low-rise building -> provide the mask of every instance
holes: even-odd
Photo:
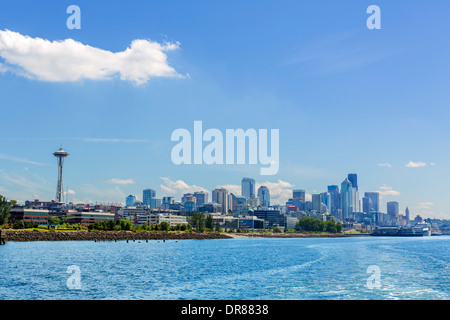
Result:
[[[67,215],[67,219],[69,224],[76,224],[87,225],[91,224],[96,223],[96,222],[101,223],[104,221],[114,221],[115,215],[114,213],[98,212],[79,212],[75,211],[73,212],[68,212]]]
[[[148,225],[155,225],[159,224],[163,222],[168,222],[171,227],[173,226],[180,225],[187,225],[188,223],[186,217],[186,216],[177,215],[173,214],[167,214],[161,213],[163,214],[148,214],[146,217],[146,221]]]
[[[11,216],[10,219],[11,223],[15,223],[13,222],[18,221],[24,220],[23,221],[32,223],[36,223],[40,225],[47,226],[49,218],[49,211],[47,210],[30,209],[25,207],[13,207],[10,211]]]

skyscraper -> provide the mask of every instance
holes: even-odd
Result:
[[[258,197],[260,201],[260,205],[264,207],[269,207],[270,205],[270,196],[269,189],[265,186],[261,186],[258,190]]]
[[[143,205],[146,205],[151,206],[151,199],[156,197],[156,191],[152,189],[148,188],[148,189],[143,190]]]
[[[370,211],[379,212],[379,193],[377,192],[365,192],[365,196],[363,199],[363,212],[368,213],[370,213]]]
[[[242,179],[241,186],[241,193],[243,197],[249,198],[253,196],[255,196],[255,181],[254,179],[245,177],[245,178]]]
[[[132,195],[128,195],[130,196],[126,197],[126,206],[133,206],[135,202],[137,202],[136,196]]]
[[[354,189],[358,190],[357,178],[357,174],[353,173],[349,173],[351,174],[348,174],[348,179],[351,183],[353,188],[356,188]]]
[[[320,194],[312,194],[312,210],[316,211],[316,213],[320,213],[321,211],[321,199]]]
[[[341,184],[341,201],[342,217],[343,219],[348,218],[350,217],[353,211],[352,208],[352,183],[348,180],[350,179],[345,179]]]
[[[408,227],[410,224],[410,214],[408,206],[405,210],[405,214],[406,224]]]
[[[196,191],[198,192],[194,192],[194,197],[195,195],[197,207],[203,206],[204,204],[208,203],[208,193],[203,191]]]
[[[320,198],[321,204],[325,205],[327,210],[326,212],[331,212],[331,197],[330,193],[326,192],[320,194]],[[325,212],[321,212],[321,213],[325,213]],[[321,211],[323,211],[322,209]]]
[[[298,190],[293,190],[293,200],[297,200],[301,202],[304,202],[305,200],[305,190],[301,189],[296,189]]]
[[[165,209],[169,209],[171,204],[174,204],[175,200],[174,202],[174,197],[170,197],[172,196],[168,197],[163,197],[162,202],[162,208]]]
[[[214,189],[212,192],[212,201],[221,205],[222,210],[221,211],[222,213],[227,214],[228,212],[228,207],[229,201],[228,192],[227,190],[223,188],[218,188],[220,189]]]
[[[330,214],[338,218],[340,215],[341,204],[340,203],[340,198],[339,187],[336,185],[331,185],[327,187],[328,191],[329,195],[330,193]]]
[[[399,225],[399,203],[395,201],[389,201],[391,202],[387,202],[387,214],[391,221],[392,225]]]

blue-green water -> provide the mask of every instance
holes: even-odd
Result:
[[[258,299],[449,299],[450,289],[450,236],[416,238],[395,238],[373,237],[313,239],[248,239],[161,241],[139,242],[9,242],[4,246],[0,246],[0,299],[221,299]],[[81,289],[69,289],[67,279],[72,276],[66,269],[73,264],[80,268]],[[375,265],[379,267],[379,287],[367,286],[368,268]]]

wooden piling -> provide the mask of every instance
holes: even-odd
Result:
[[[1,227],[0,229],[0,245],[5,245],[6,243],[4,236],[3,238],[3,233]]]

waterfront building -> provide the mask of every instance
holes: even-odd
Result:
[[[261,206],[265,207],[269,207],[270,205],[270,194],[269,189],[265,186],[261,186],[258,190],[258,196],[260,203]]]
[[[118,214],[119,219],[123,218],[131,221],[135,224],[137,225],[141,224],[145,221],[145,217],[148,213],[148,209],[142,206],[127,206],[127,207],[120,209],[117,214]]]
[[[163,222],[168,222],[171,227],[179,225],[187,225],[188,223],[186,217],[184,216],[168,213],[157,213],[159,214],[150,213],[145,216],[145,222],[149,225],[157,225],[162,223]]]
[[[238,218],[238,229],[245,230],[264,229],[264,225],[265,221],[255,216],[244,216]]]
[[[295,226],[299,220],[299,218],[294,216],[286,216],[286,229],[294,229],[295,227]]]
[[[262,209],[254,210],[253,215],[261,219],[265,220],[265,224],[266,228],[275,228],[273,227],[285,228],[286,226],[286,216],[282,215],[279,210],[272,210],[269,208],[260,208]]]
[[[49,219],[49,210],[45,210],[31,209],[24,207],[13,207],[10,211],[10,220],[12,224],[16,221],[22,221],[30,223],[37,223],[38,225],[47,226]]]
[[[251,178],[244,177],[242,180],[241,185],[241,195],[248,199],[249,198],[253,196],[255,196],[255,180]]]
[[[104,221],[114,221],[115,217],[115,213],[101,212],[85,212],[71,211],[66,214],[68,223],[71,224],[80,224],[84,226],[87,225],[95,223],[101,223]]]

